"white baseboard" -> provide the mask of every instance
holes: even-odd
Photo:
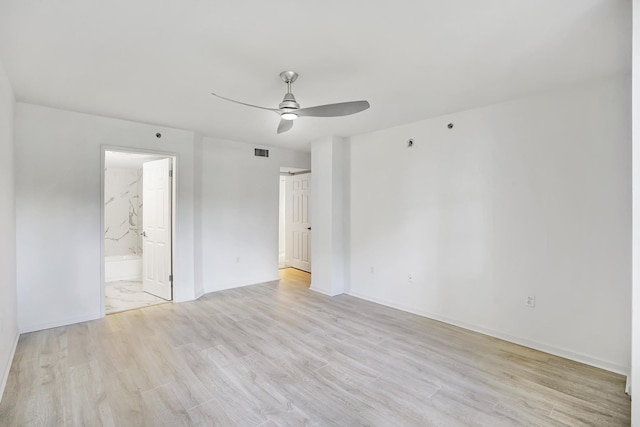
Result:
[[[276,277],[269,279],[262,280],[258,282],[243,283],[227,286],[221,288],[215,289],[205,289],[202,295],[215,292],[233,289],[256,285],[270,282],[279,281],[281,277],[277,276]]]
[[[196,300],[203,296],[205,293],[204,289],[200,289],[196,291],[194,296],[194,300]]]
[[[9,376],[12,363],[14,359],[20,334],[16,332],[16,337],[15,337],[12,350],[10,354],[7,365],[5,367],[1,383],[0,384],[0,399],[2,398],[7,382]]]
[[[631,375],[628,375],[626,379],[625,389],[625,393],[630,396],[631,396]]]
[[[500,339],[557,356],[572,360],[626,376],[630,376],[630,369],[629,367],[603,360],[579,353],[523,338],[518,337],[490,329],[476,326],[471,324],[410,307],[404,305],[369,297],[355,292],[349,292],[348,294],[354,297],[390,307],[428,318]]]
[[[101,318],[100,313],[96,314],[88,315],[81,316],[49,322],[38,324],[24,325],[20,325],[20,333],[25,333],[37,331],[79,323],[87,321],[96,320]]]
[[[315,285],[311,284],[309,289],[315,292],[328,296],[332,297],[338,295],[342,294],[344,292],[331,293],[321,289],[320,289],[313,286]]]

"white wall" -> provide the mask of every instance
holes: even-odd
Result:
[[[345,192],[346,182],[345,171],[346,141],[336,137],[325,137],[311,143],[313,177],[311,189],[312,251],[312,278],[311,289],[329,295],[337,295],[345,292],[345,262],[346,244],[345,235]]]
[[[12,89],[3,67],[0,62],[0,237],[0,271],[2,275],[0,282],[0,398],[4,389],[8,375],[18,337],[17,312],[16,259],[15,242],[16,238],[14,176],[14,113],[15,101]]]
[[[632,178],[633,192],[633,233],[632,252],[633,256],[632,303],[632,361],[631,394],[636,399],[632,399],[632,425],[640,427],[640,378],[640,0],[633,0],[633,44],[632,87],[632,125],[633,141],[632,164],[633,174]]]
[[[204,137],[196,145],[196,178],[199,182],[196,193],[199,203],[196,218],[196,234],[201,240],[196,247],[196,259],[203,260],[196,275],[199,279],[197,287],[208,292],[278,279],[279,180],[280,166],[310,169],[310,153],[270,148],[268,158],[254,157],[254,148],[263,148],[247,144]]]
[[[622,77],[441,117],[351,138],[350,294],[369,299],[626,374],[630,368],[631,227],[631,164],[630,81]],[[536,308],[525,307],[525,297],[535,295]],[[407,148],[407,139],[415,138],[414,148]]]
[[[174,299],[178,301],[194,298],[193,175],[193,133],[185,131],[19,103],[16,107],[16,150],[17,274],[19,327],[23,332],[98,318],[100,314],[101,272],[102,261],[100,245],[102,230],[101,218],[101,150],[103,145],[158,151],[177,154],[176,182],[178,187],[176,222],[176,254],[174,276]],[[156,132],[162,132],[162,139],[155,138]]]

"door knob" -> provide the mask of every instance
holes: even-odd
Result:
[[[311,227],[308,227],[307,230],[311,230]]]
[[[146,232],[143,231],[141,234],[142,237],[147,237]]]

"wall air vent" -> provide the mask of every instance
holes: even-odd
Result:
[[[269,157],[269,151],[266,149],[254,148],[255,156],[260,157]]]

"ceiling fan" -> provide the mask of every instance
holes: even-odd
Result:
[[[212,92],[212,95],[225,100],[247,106],[275,112],[280,116],[281,120],[277,129],[278,134],[288,131],[293,127],[293,121],[299,117],[336,117],[354,114],[368,109],[371,105],[366,101],[355,101],[323,105],[305,108],[301,108],[291,91],[291,84],[296,81],[298,74],[294,71],[284,71],[279,75],[287,85],[287,92],[282,101],[277,108],[270,108],[253,105],[227,98]]]

